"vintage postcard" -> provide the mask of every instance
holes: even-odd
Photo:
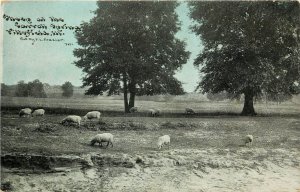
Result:
[[[299,1],[74,1],[7,1],[1,1],[1,179],[1,190],[23,192],[80,192],[84,191],[143,192],[209,192],[256,191],[265,192],[300,191],[300,183],[300,5]]]

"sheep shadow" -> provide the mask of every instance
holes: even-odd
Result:
[[[113,148],[109,142],[101,142],[105,144],[99,144],[99,143],[92,145],[90,144],[92,143],[83,143],[82,145],[94,148],[106,149],[107,148]]]

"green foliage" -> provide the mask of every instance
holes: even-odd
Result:
[[[187,60],[189,53],[184,50],[185,43],[175,38],[176,32],[180,29],[177,16],[174,9],[179,5],[175,2],[107,2],[102,1],[98,2],[98,8],[95,12],[96,16],[91,20],[82,24],[82,30],[76,33],[76,37],[81,48],[74,49],[74,55],[79,58],[75,63],[77,67],[82,68],[86,75],[83,79],[83,86],[88,86],[90,87],[85,94],[102,95],[105,91],[109,95],[124,92],[125,108],[127,101],[127,93],[130,93],[130,97],[131,105],[134,100],[135,95],[152,95],[160,93],[182,94],[183,90],[180,82],[174,77],[176,70],[180,69]]]
[[[185,93],[181,85],[181,82],[180,82],[172,76],[168,77],[161,77],[161,79],[154,79],[143,83],[138,85],[138,88],[137,95],[141,96],[142,95],[152,95],[165,94],[167,93],[173,95],[182,95]],[[169,82],[165,84],[160,83],[162,82],[161,81],[165,82]]]
[[[19,81],[16,88],[15,93],[16,96],[19,97],[27,97],[29,96],[37,98],[43,98],[47,97],[47,96],[44,89],[43,85],[44,84],[37,79],[33,81],[28,83],[28,84],[23,81]]]
[[[278,93],[276,94],[268,94],[267,96],[267,100],[270,101],[278,102],[280,103],[284,101],[290,100],[292,99],[292,95],[290,95],[282,93]]]
[[[44,89],[43,84],[42,82],[41,82],[37,79],[33,81],[28,83],[28,90],[29,96],[39,98],[46,98],[47,96]]]
[[[28,88],[28,84],[26,83],[22,80],[23,81],[19,81],[18,83],[15,91],[15,95],[18,97],[28,97],[29,95]]]
[[[207,95],[207,99],[209,99],[211,101],[223,101],[227,99],[233,101],[233,100],[240,101],[241,97],[241,95],[232,94],[225,91],[221,91],[223,92],[214,93],[208,92]]]
[[[74,89],[73,91],[74,85],[73,87],[72,83],[67,81],[67,82],[64,83],[61,87],[63,91],[62,96],[65,97],[72,97],[73,95],[73,93]]]
[[[7,96],[8,95],[9,87],[3,83],[1,83],[1,96]]]
[[[224,91],[217,93],[214,94],[209,92],[208,94],[207,92],[207,98],[211,101],[222,101],[228,99],[227,93]]]
[[[193,26],[193,30],[201,39],[205,47],[202,53],[200,53],[194,63],[197,67],[202,66],[200,72],[205,74],[198,87],[204,92],[218,93],[224,91],[234,95],[245,94],[245,103],[251,105],[253,97],[264,92],[275,94],[285,94],[289,95],[298,93],[294,86],[295,82],[299,84],[300,78],[300,13],[300,7],[297,1],[286,2],[225,2],[190,2],[191,16],[198,24]],[[255,113],[254,108],[251,113]]]

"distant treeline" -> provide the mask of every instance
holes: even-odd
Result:
[[[1,83],[1,96],[20,97],[32,97],[36,98],[57,97],[71,97],[74,95],[74,91],[75,89],[77,95],[78,94],[83,95],[84,93],[84,89],[82,88],[74,87],[70,82],[66,82],[62,85],[56,85],[52,86],[46,83],[43,83],[37,79],[27,83],[23,80],[18,82],[17,85],[7,85],[3,83]]]
[[[50,85],[47,83],[43,83],[37,79],[27,83],[23,81],[19,81],[17,85],[7,85],[1,82],[1,96],[19,97],[23,97],[46,98],[46,97],[53,98],[58,98],[65,97],[63,98],[75,97],[79,98],[86,97],[95,97],[91,96],[85,95],[87,88],[75,87],[69,82],[66,82],[62,85]],[[233,95],[224,91],[217,93],[208,93],[204,95],[200,93],[190,93],[183,95],[176,96],[168,94],[162,95],[146,96],[148,95],[141,96],[137,96],[136,100],[144,100],[161,102],[172,101],[200,102],[207,101],[223,101],[228,100],[240,102],[244,101],[243,95]],[[255,97],[255,102],[269,101],[278,102],[278,103],[292,99],[292,95],[282,94],[269,94],[263,93],[260,95]],[[124,97],[122,93],[119,95],[114,95],[109,98],[114,99],[120,100]]]

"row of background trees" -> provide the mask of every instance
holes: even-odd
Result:
[[[25,97],[46,98],[47,96],[45,89],[45,84],[44,84],[40,81],[37,79],[27,83],[26,84],[23,80],[18,82],[17,85],[8,86],[3,83],[1,83],[1,96],[6,96],[11,95],[9,96],[24,97]],[[74,87],[71,82],[66,82],[59,88],[61,88],[63,97],[69,97],[73,96],[74,88]]]
[[[6,96],[27,97],[44,98],[48,97],[47,93],[47,89],[49,89],[50,85],[46,83],[43,83],[38,80],[35,80],[26,84],[24,81],[19,81],[17,85],[7,85],[3,83],[1,85],[1,96]],[[242,95],[237,96],[224,91],[217,93],[212,93],[210,92],[206,94],[206,98],[211,101],[217,101],[234,100],[239,102],[243,101]],[[272,95],[268,95],[265,93],[259,96],[255,97],[255,101],[260,102],[264,102],[271,101],[280,103],[288,100],[292,99],[292,95],[282,94]],[[61,86],[51,86],[55,88],[58,87],[63,92],[59,95],[67,98],[73,97],[74,92],[74,87],[71,82],[66,82]],[[164,98],[168,101],[173,98],[171,95],[167,94]],[[168,100],[168,96],[169,95],[169,99]]]

